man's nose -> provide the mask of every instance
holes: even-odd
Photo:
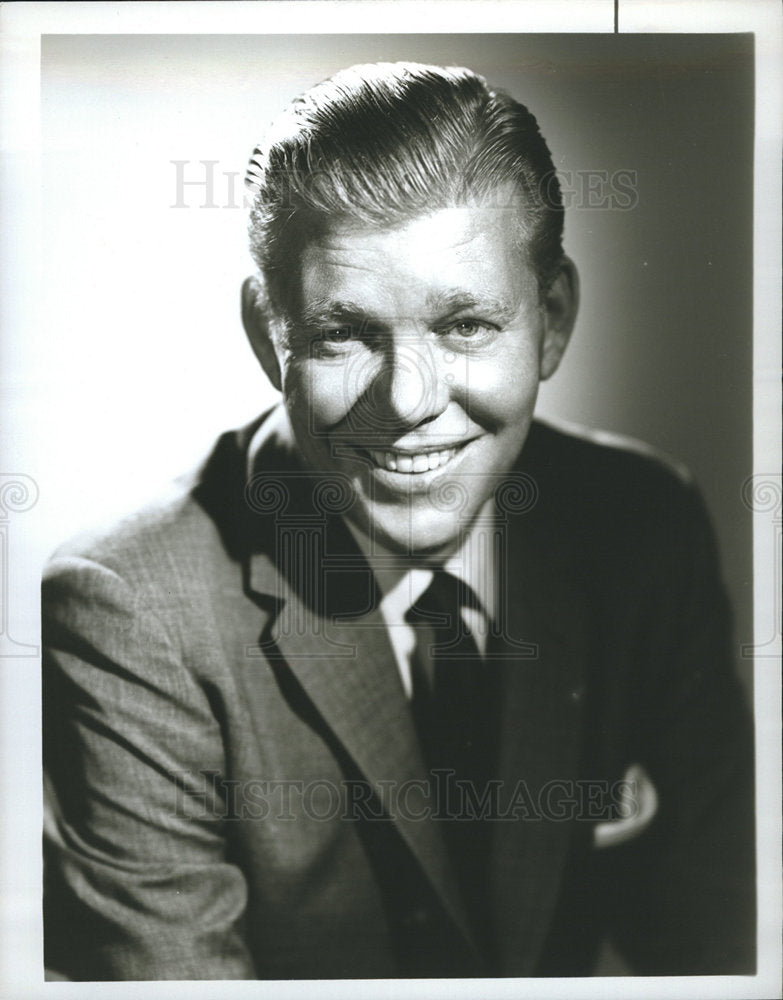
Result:
[[[392,420],[406,426],[415,426],[441,413],[448,405],[449,391],[442,367],[441,353],[434,344],[422,341],[397,343],[386,359],[374,389],[375,400],[379,410],[387,413]]]

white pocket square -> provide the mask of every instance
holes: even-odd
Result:
[[[595,848],[602,849],[619,845],[639,836],[651,823],[657,811],[658,805],[658,796],[652,780],[641,765],[632,765],[626,772],[620,788],[619,813],[621,818],[597,824],[593,832],[593,843]]]

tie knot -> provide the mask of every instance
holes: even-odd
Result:
[[[461,620],[461,611],[465,608],[471,608],[483,611],[482,605],[474,591],[467,583],[444,569],[438,567],[434,572],[432,580],[424,592],[409,610],[406,616],[408,623],[414,625],[429,625],[434,628],[457,629]]]

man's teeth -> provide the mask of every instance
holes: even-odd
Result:
[[[414,455],[397,452],[372,450],[369,453],[376,465],[387,470],[405,473],[420,473],[437,469],[447,463],[457,453],[457,448],[452,448],[439,451],[433,451]]]

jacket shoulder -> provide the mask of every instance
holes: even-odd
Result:
[[[653,446],[633,438],[611,432],[547,420],[534,422],[522,459],[530,472],[544,483],[556,484],[558,494],[583,506],[593,499],[600,502],[606,510],[621,504],[646,508],[652,504],[674,504],[698,492],[693,477],[685,465]]]
[[[530,438],[531,449],[539,461],[543,461],[551,471],[576,470],[601,477],[607,474],[624,475],[632,474],[671,482],[682,487],[691,487],[694,479],[687,466],[661,449],[633,437],[584,425],[548,418],[534,422]]]
[[[700,491],[686,467],[655,448],[631,438],[571,425],[558,425],[536,421],[523,453],[523,467],[535,482],[541,516],[575,533],[586,553],[606,552],[615,549],[628,559],[645,554],[655,562],[667,552],[674,558],[698,536],[709,538],[713,531]]]

